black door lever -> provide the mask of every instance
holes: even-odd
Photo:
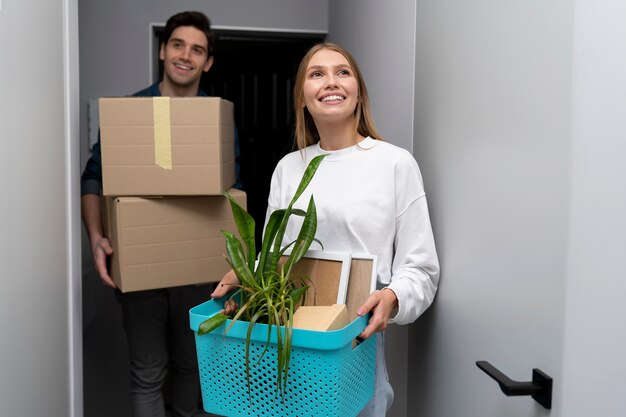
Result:
[[[538,369],[533,369],[532,381],[528,382],[520,382],[512,380],[488,362],[486,361],[477,361],[476,364],[480,369],[486,373],[498,383],[503,393],[508,396],[522,396],[529,395],[547,409],[551,409],[552,395],[552,378],[547,375]]]

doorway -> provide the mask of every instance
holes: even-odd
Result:
[[[293,134],[294,118],[292,93],[296,72],[301,59],[311,46],[324,40],[326,35],[322,33],[279,32],[224,29],[213,29],[218,39],[214,54],[215,61],[211,70],[203,75],[200,87],[210,96],[221,97],[234,103],[234,115],[239,144],[239,177],[242,185],[247,194],[247,209],[256,221],[256,244],[260,247],[262,232],[267,206],[271,176],[278,161],[287,153],[293,150]],[[155,81],[161,77],[162,67],[158,52],[160,35],[164,27],[154,27],[154,53]]]

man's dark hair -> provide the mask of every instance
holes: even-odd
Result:
[[[176,28],[184,26],[191,26],[199,30],[204,33],[207,39],[208,56],[212,56],[215,43],[215,36],[210,27],[210,21],[204,13],[196,11],[185,11],[171,16],[167,21],[161,37],[161,44],[166,44]]]

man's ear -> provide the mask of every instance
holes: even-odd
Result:
[[[164,61],[165,55],[165,44],[163,43],[161,43],[160,48],[159,57],[161,61]]]
[[[207,73],[212,66],[214,61],[214,57],[212,56],[210,56],[207,60],[207,61],[204,66],[203,71]]]

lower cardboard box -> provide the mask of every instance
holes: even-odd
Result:
[[[114,250],[110,270],[117,287],[123,292],[218,282],[230,268],[224,256],[225,250],[225,239],[220,230],[237,231],[228,200],[222,196],[203,196],[201,197],[106,197],[104,210],[105,228]],[[228,192],[242,207],[246,208],[246,195],[243,191],[232,189]]]

